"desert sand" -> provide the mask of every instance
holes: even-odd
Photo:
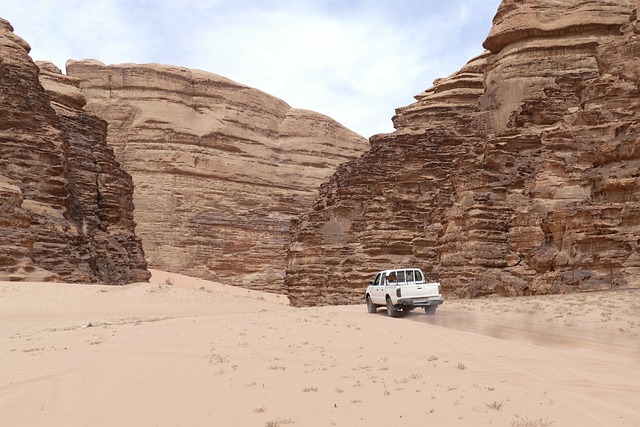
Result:
[[[640,290],[615,291],[569,295],[446,301],[434,317],[417,311],[393,320],[383,310],[369,315],[364,305],[296,309],[289,306],[286,297],[155,271],[151,283],[114,287],[92,285],[0,282],[0,426],[337,426],[406,425],[543,427],[548,426],[640,426]]]

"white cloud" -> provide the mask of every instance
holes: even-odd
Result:
[[[396,108],[412,102],[414,95],[429,87],[434,79],[450,74],[482,50],[481,46],[500,0],[395,0],[319,0],[297,1],[270,0],[162,1],[140,0],[73,0],[69,1],[37,0],[6,0],[1,16],[10,21],[18,34],[32,45],[32,58],[50,60],[62,68],[67,59],[93,58],[108,63],[137,62],[158,62],[197,68],[219,74],[279,97],[294,107],[311,109],[327,115],[365,136],[375,133],[392,131],[391,118]]]
[[[11,22],[17,34],[24,38],[32,47],[31,56],[36,60],[50,60],[63,69],[67,59],[93,58],[108,62],[124,62],[132,58],[142,58],[149,35],[141,33],[139,22],[143,19],[139,14],[133,15],[120,4],[109,0],[92,0],[91,2],[76,0],[65,2],[35,0],[27,3],[10,0],[8,10],[3,10],[4,18]]]

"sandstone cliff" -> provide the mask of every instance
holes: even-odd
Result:
[[[67,74],[78,80],[82,93],[87,99],[87,110],[108,122],[108,140],[124,169],[132,175],[135,186],[134,200],[138,234],[142,238],[149,265],[156,268],[273,292],[284,292],[283,282],[290,221],[292,217],[304,211],[318,195],[317,188],[341,163],[357,157],[369,147],[366,140],[325,116],[309,111],[294,109],[279,99],[212,73],[172,66],[153,64],[128,64],[107,66],[95,60],[67,62]]]
[[[42,74],[29,56],[30,45],[13,33],[13,29],[7,21],[0,19],[0,148],[0,280],[62,280],[72,282],[97,282],[119,284],[149,279],[140,241],[135,237],[132,216],[132,184],[130,176],[120,170],[106,141],[106,123],[83,111],[84,99],[79,92],[76,82],[63,76],[52,65],[44,64]],[[47,90],[41,85],[40,77]]]
[[[292,230],[286,284],[292,305],[305,305],[362,302],[362,291],[374,271],[396,265],[417,265],[440,274],[445,294],[462,296],[519,295],[640,286],[640,141],[638,87],[640,47],[635,0],[558,2],[551,0],[503,0],[484,45],[487,51],[450,77],[436,81],[433,87],[416,97],[417,102],[396,111],[394,133],[371,137],[371,150],[358,159],[343,165],[324,185],[312,211],[300,216]]]

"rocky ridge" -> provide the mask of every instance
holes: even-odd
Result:
[[[0,242],[0,280],[36,280],[118,284],[149,280],[141,244],[134,231],[131,178],[121,170],[106,142],[106,123],[83,111],[84,101],[74,80],[64,77],[49,64],[42,64],[42,73],[29,56],[30,46],[14,33],[8,21],[0,19],[0,85],[3,95],[0,99]]]
[[[639,31],[636,0],[559,2],[551,0],[503,0],[494,20],[494,25],[484,44],[487,51],[447,78],[435,81],[433,87],[416,97],[416,103],[398,109],[393,119],[396,132],[370,138],[372,148],[359,159],[343,164],[323,186],[312,211],[300,216],[292,228],[286,280],[287,293],[294,306],[362,302],[362,291],[373,272],[394,265],[417,265],[440,274],[446,295],[466,296],[540,294],[640,286],[640,189],[640,142],[638,88]]]
[[[86,110],[108,122],[108,141],[122,167],[132,175],[135,186],[134,200],[138,234],[142,240],[150,267],[261,290],[284,293],[283,285],[290,220],[307,208],[318,195],[317,188],[343,162],[356,158],[369,147],[366,139],[348,130],[330,118],[314,112],[292,108],[280,99],[212,73],[175,66],[154,64],[124,64],[107,66],[97,61],[68,61],[67,74],[78,81],[80,89],[87,102]]]

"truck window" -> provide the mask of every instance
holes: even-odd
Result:
[[[398,283],[405,283],[405,271],[398,271],[397,274],[397,279]]]
[[[382,275],[380,272],[376,277],[373,284],[375,286],[379,286],[381,281],[381,277]]]
[[[415,280],[418,281],[423,281],[424,279],[420,271],[421,270],[415,270]]]
[[[407,270],[406,273],[406,281],[409,282],[414,282],[414,270]]]
[[[388,283],[391,284],[395,284],[397,280],[396,272],[390,272],[387,276],[386,278]]]

